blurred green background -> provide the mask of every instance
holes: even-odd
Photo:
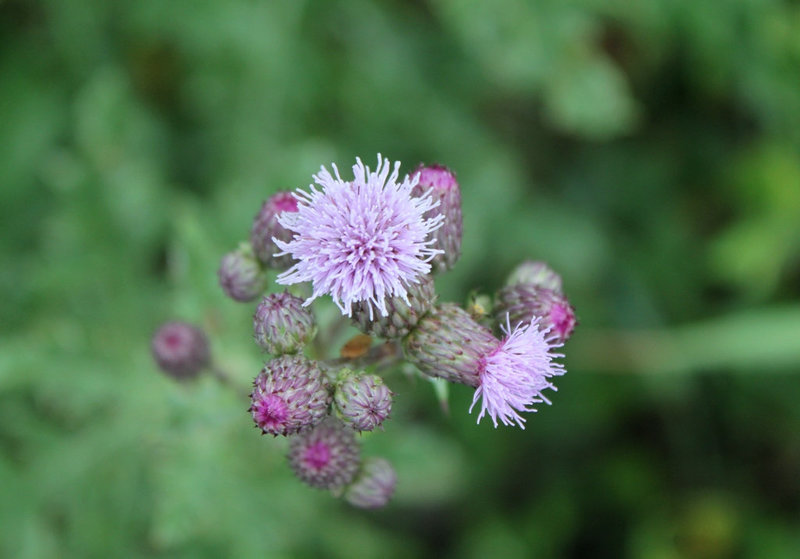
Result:
[[[0,556],[14,558],[87,557],[432,558],[800,558],[800,2],[772,0],[314,1],[1,1],[0,13]],[[217,361],[245,386],[259,369],[261,356],[250,338],[250,306],[228,302],[215,284],[219,257],[246,236],[261,202],[273,191],[306,186],[322,163],[349,168],[357,155],[372,165],[378,152],[403,162],[406,173],[422,161],[444,163],[458,173],[464,200],[464,257],[436,286],[445,299],[463,301],[473,286],[493,292],[517,262],[543,258],[559,271],[582,324],[565,348],[567,370],[551,405],[530,416],[527,429],[497,429],[466,414],[472,390],[454,387],[448,415],[442,413],[428,383],[390,376],[397,403],[385,433],[364,438],[364,453],[390,457],[400,475],[396,498],[385,511],[363,512],[295,482],[284,460],[285,441],[256,436],[244,397],[206,379],[186,387],[161,376],[150,360],[149,337],[162,321],[178,317],[201,324],[210,332]]]

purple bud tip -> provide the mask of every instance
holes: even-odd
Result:
[[[334,418],[329,418],[311,429],[307,429],[291,438],[288,456],[290,466],[298,478],[312,487],[336,491],[351,483],[359,468],[359,447],[353,431]]]
[[[412,194],[419,197],[429,191],[433,199],[438,202],[438,206],[428,211],[424,217],[444,216],[444,222],[441,228],[433,233],[434,242],[432,246],[442,251],[431,260],[433,272],[439,272],[451,269],[460,257],[463,225],[462,220],[461,197],[459,185],[453,172],[441,165],[421,165],[415,172],[415,176],[418,180]]]
[[[289,409],[285,401],[275,394],[268,394],[261,399],[253,403],[251,409],[254,420],[261,429],[266,432],[276,432],[282,430],[286,424],[289,414]]]
[[[182,322],[169,322],[160,327],[153,337],[151,347],[154,358],[162,371],[177,379],[186,379],[194,377],[211,362],[208,341],[203,331],[193,325]]]
[[[563,299],[553,303],[549,313],[549,322],[552,326],[552,330],[557,336],[559,340],[567,340],[573,332],[577,322],[573,308]]]
[[[276,435],[290,435],[296,433],[321,421],[327,416],[331,398],[328,382],[316,363],[300,356],[283,355],[268,362],[254,380],[254,389],[251,395],[251,406],[249,410],[257,426],[265,433]]]
[[[431,188],[444,190],[457,189],[459,186],[454,173],[444,166],[436,164],[427,166],[422,163],[415,172],[418,176],[418,184],[423,188]]]
[[[318,442],[310,445],[303,453],[301,459],[305,467],[314,470],[321,470],[331,463],[331,449],[329,445],[323,442]]]
[[[268,202],[278,212],[282,212],[286,211],[293,212],[298,212],[298,207],[297,200],[291,193],[285,192],[279,192],[271,197]]]
[[[498,291],[494,312],[498,324],[502,325],[509,318],[511,325],[526,324],[535,320],[540,330],[551,332],[561,344],[565,342],[571,335],[577,323],[574,311],[568,300],[562,293],[530,283],[517,283],[505,287]]]
[[[259,212],[254,219],[251,231],[250,239],[255,255],[267,267],[279,270],[284,270],[293,264],[294,260],[289,255],[275,256],[280,250],[273,240],[278,239],[284,242],[289,242],[292,238],[292,233],[281,225],[278,221],[279,215],[285,212],[293,213],[298,211],[298,201],[291,192],[281,191],[271,196],[268,200],[264,202]]]

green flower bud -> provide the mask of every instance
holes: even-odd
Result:
[[[468,313],[454,304],[446,303],[436,307],[418,323],[417,327],[403,340],[403,347],[406,357],[421,370],[424,374],[475,387],[479,385],[480,362],[485,355],[497,348],[500,343],[488,329],[474,321]]]
[[[249,243],[242,243],[238,249],[225,255],[222,260],[218,272],[220,286],[227,295],[238,302],[248,302],[254,300],[264,291],[266,284],[266,278],[260,265],[254,255]]]
[[[382,424],[388,417],[392,407],[392,393],[384,383],[380,376],[372,374],[357,374],[344,368],[340,373],[340,379],[336,386],[334,394],[334,404],[340,418],[345,424],[358,431],[371,431]]]
[[[297,353],[308,343],[312,340],[316,332],[315,320],[312,314],[303,304],[303,300],[287,292],[269,294],[263,298],[256,309],[253,320],[254,336],[258,345],[271,354],[275,355]]]
[[[416,326],[418,322],[433,306],[437,298],[432,278],[424,275],[417,284],[412,284],[408,287],[407,302],[402,298],[398,297],[387,298],[386,306],[389,314],[385,317],[375,312],[370,319],[370,309],[368,303],[354,303],[353,308],[352,321],[356,327],[366,334],[376,337],[391,339],[404,337]]]
[[[520,284],[530,284],[552,290],[557,293],[562,293],[562,278],[544,262],[540,261],[525,261],[512,271],[507,280],[506,285],[509,286]]]
[[[364,460],[356,479],[345,490],[344,497],[349,503],[359,508],[370,509],[380,508],[386,505],[394,494],[397,478],[396,474],[390,462],[383,458],[371,457]]]

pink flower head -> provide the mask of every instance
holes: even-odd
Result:
[[[553,362],[555,358],[563,357],[563,354],[553,353],[551,349],[562,346],[549,330],[539,331],[537,317],[527,324],[519,324],[512,330],[507,316],[506,325],[503,329],[506,337],[495,350],[485,355],[481,360],[479,367],[479,385],[474,394],[470,413],[480,397],[482,400],[478,423],[487,412],[496,427],[498,419],[505,425],[512,425],[515,421],[523,430],[525,420],[517,412],[531,412],[536,411],[531,405],[537,403],[551,403],[541,392],[548,388],[556,390],[555,386],[549,381],[550,377],[563,375],[565,371],[562,364]]]
[[[379,155],[377,169],[374,173],[357,158],[352,181],[342,180],[336,166],[332,164],[335,177],[323,166],[313,180],[322,190],[310,185],[310,192],[299,190],[295,193],[298,203],[297,212],[283,212],[278,217],[279,224],[294,233],[290,243],[274,238],[275,243],[283,252],[275,256],[289,254],[296,262],[290,269],[278,276],[277,282],[288,285],[308,281],[312,282],[312,295],[305,302],[305,306],[321,295],[330,294],[342,313],[351,316],[353,303],[362,302],[369,306],[371,318],[375,308],[383,316],[387,316],[386,298],[399,297],[407,301],[407,288],[429,273],[431,259],[443,251],[430,247],[435,241],[430,234],[440,227],[444,218],[441,214],[426,219],[422,216],[437,205],[428,192],[419,197],[411,197],[419,176],[407,177],[398,183],[400,162],[396,162],[390,175],[390,162]]]

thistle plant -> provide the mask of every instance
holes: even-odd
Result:
[[[343,178],[334,164],[332,173],[323,166],[308,189],[277,193],[264,202],[252,225],[249,240],[222,258],[219,273],[220,287],[233,300],[254,306],[253,335],[257,346],[269,355],[253,381],[248,412],[260,433],[289,438],[288,462],[296,477],[311,487],[325,489],[358,508],[379,508],[387,504],[394,493],[398,474],[386,458],[361,457],[361,432],[380,430],[390,416],[394,395],[386,378],[402,361],[413,365],[420,376],[469,386],[475,390],[469,412],[476,410],[478,424],[486,416],[495,425],[525,427],[525,413],[535,412],[538,404],[550,404],[547,394],[555,378],[565,373],[560,350],[576,326],[575,312],[563,292],[562,278],[544,262],[526,261],[510,273],[507,284],[495,294],[473,294],[465,306],[438,300],[433,276],[453,268],[461,254],[462,227],[461,190],[454,173],[440,165],[422,166],[402,177],[399,164],[380,157],[374,171],[357,159],[351,177]],[[152,342],[154,356],[160,368],[175,378],[192,378],[209,364],[208,343],[199,328],[172,322],[158,331]],[[341,324],[353,323],[362,333],[343,348],[338,357],[327,355],[331,349],[315,338],[318,327],[312,304],[321,297],[330,297],[341,313]],[[276,286],[266,286],[266,271],[278,271]],[[298,296],[302,284],[308,285],[304,297]]]

